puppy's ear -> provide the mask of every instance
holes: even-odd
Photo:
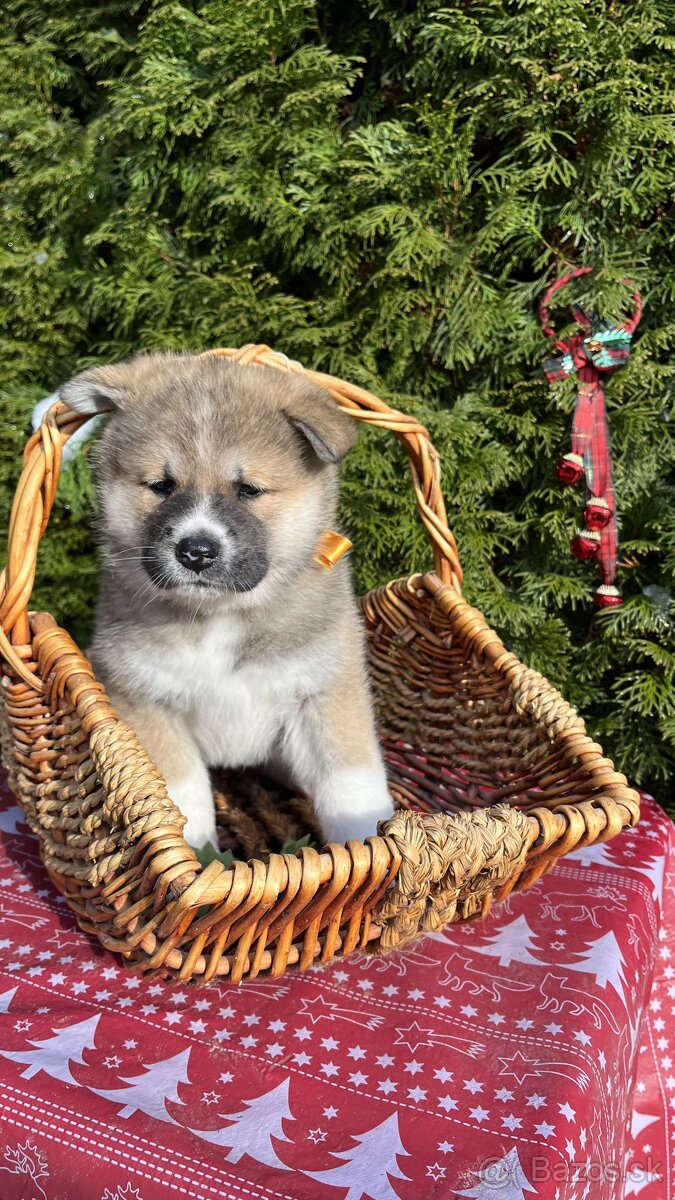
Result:
[[[358,426],[356,421],[341,411],[336,403],[328,393],[318,388],[312,388],[294,398],[285,410],[289,422],[304,440],[307,446],[322,463],[335,464],[341,460],[355,444],[358,434]]]
[[[79,413],[90,415],[123,409],[128,392],[129,380],[129,369],[127,363],[118,363],[94,368],[83,372],[72,378],[59,389],[59,399],[70,408]]]

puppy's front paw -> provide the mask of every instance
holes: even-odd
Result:
[[[183,832],[183,836],[188,845],[196,849],[201,849],[209,842],[217,849],[219,844],[215,816],[215,808],[210,787],[200,786],[196,783],[179,786],[168,786],[170,797],[187,819]]]
[[[389,819],[393,814],[393,803],[388,791],[383,768],[363,770],[347,771],[336,774],[316,798],[317,815],[326,841],[343,844],[350,839],[362,840],[377,833],[378,821]]]

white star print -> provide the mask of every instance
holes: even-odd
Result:
[[[408,1089],[408,1097],[416,1102],[418,1102],[426,1098],[427,1094],[427,1091],[417,1086],[412,1089]]]
[[[470,1080],[464,1080],[464,1089],[468,1091],[473,1095],[482,1090],[483,1090],[483,1084],[479,1082],[474,1078]]]
[[[503,1126],[512,1132],[517,1128],[521,1127],[522,1123],[521,1119],[512,1114],[501,1118]]]
[[[395,1091],[397,1085],[390,1079],[388,1078],[377,1083],[377,1087],[383,1094],[387,1095],[393,1091]]]
[[[445,1177],[445,1168],[439,1164],[435,1163],[427,1166],[426,1173],[431,1178],[436,1181]]]
[[[367,1082],[368,1077],[359,1071],[359,1072],[354,1073],[349,1076],[350,1081],[357,1087]]]
[[[554,1135],[554,1127],[546,1122],[535,1125],[535,1132],[546,1138]]]
[[[378,1066],[385,1068],[394,1065],[394,1058],[388,1054],[384,1054],[377,1057],[375,1061]]]
[[[434,1075],[436,1079],[443,1083],[449,1082],[453,1077],[453,1073],[449,1071],[444,1067],[434,1070]]]
[[[489,1117],[489,1111],[481,1107],[477,1107],[469,1110],[470,1114],[474,1119],[480,1123],[485,1120]]]

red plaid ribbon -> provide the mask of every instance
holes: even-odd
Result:
[[[585,531],[577,537],[599,536],[597,555],[603,583],[596,594],[596,605],[620,604],[620,597],[614,585],[617,566],[618,540],[612,474],[609,429],[604,398],[604,376],[624,366],[630,355],[631,339],[642,314],[641,298],[637,292],[631,294],[635,312],[631,318],[615,326],[587,313],[577,305],[571,311],[581,331],[565,339],[559,338],[550,323],[548,306],[553,295],[574,279],[592,273],[592,267],[581,267],[566,273],[547,288],[540,301],[539,314],[545,335],[553,340],[561,355],[544,361],[544,369],[550,382],[555,382],[573,374],[577,376],[579,384],[572,428],[571,446],[572,460],[567,455],[558,476],[573,483],[576,468],[585,483],[585,528],[596,532],[590,535]],[[601,528],[603,513],[608,518]]]

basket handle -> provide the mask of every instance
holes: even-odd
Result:
[[[40,426],[27,443],[23,458],[23,468],[14,499],[9,525],[7,566],[0,576],[0,654],[29,686],[38,691],[43,691],[42,682],[26,662],[31,656],[28,609],[36,571],[38,544],[47,526],[56,491],[65,442],[92,417],[74,412],[58,401],[44,415]],[[254,364],[302,374],[313,383],[329,392],[342,411],[364,423],[389,430],[404,444],[407,452],[417,508],[432,546],[435,571],[442,581],[459,591],[463,577],[456,544],[448,526],[440,482],[440,460],[425,428],[417,420],[389,407],[372,393],[327,374],[305,369],[298,363],[264,345],[249,344],[239,349],[214,349],[205,354],[227,357],[243,365]]]
[[[330,393],[342,411],[365,424],[389,430],[403,443],[407,452],[418,513],[426,529],[433,553],[435,572],[444,582],[459,591],[463,578],[456,541],[449,529],[440,480],[440,459],[425,427],[414,418],[389,407],[375,395],[357,386],[325,373],[304,368],[301,364],[262,344],[248,344],[238,350],[216,349],[207,351],[204,356],[220,356],[232,359],[243,365],[260,365],[298,374]]]

